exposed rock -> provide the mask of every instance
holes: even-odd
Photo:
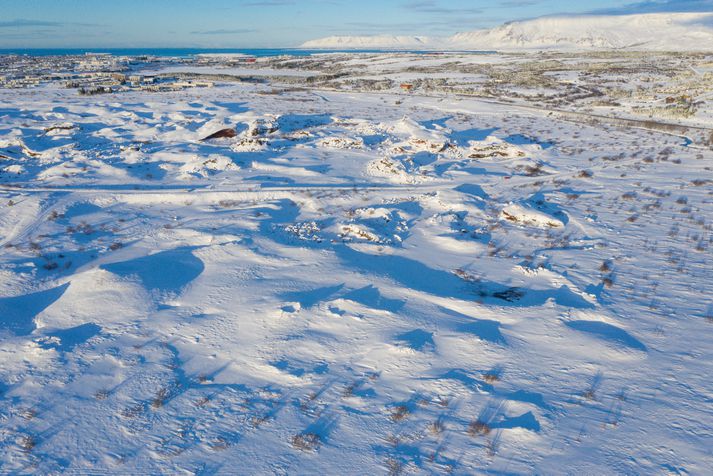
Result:
[[[226,138],[233,138],[237,136],[237,131],[232,128],[225,128],[214,133],[201,140],[206,141],[215,139]]]

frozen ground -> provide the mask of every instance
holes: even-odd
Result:
[[[0,90],[0,473],[343,474],[707,474],[713,467],[712,299],[713,151],[677,135],[639,129],[574,123],[530,108],[446,95],[438,97],[352,91],[278,90],[267,84],[229,84],[177,93],[139,93],[85,97],[52,84],[29,90]],[[223,128],[236,128],[237,137],[201,141]]]

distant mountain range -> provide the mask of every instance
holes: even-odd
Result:
[[[480,50],[599,50],[614,49],[672,51],[713,51],[713,12],[707,13],[660,13],[629,15],[605,15],[549,16],[530,20],[510,22],[495,28],[462,33],[446,38],[415,36],[335,36],[306,42],[301,47],[313,49],[367,49],[372,48],[391,49]]]

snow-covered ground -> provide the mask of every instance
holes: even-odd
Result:
[[[35,89],[0,90],[0,473],[149,474],[707,474],[713,466],[712,299],[713,150],[672,133],[602,123],[587,125],[536,108],[447,94],[278,87],[272,84],[228,83],[209,88],[167,93],[133,92],[87,97],[53,83]],[[368,74],[393,72],[395,57],[386,55],[370,63]],[[236,131],[236,137],[201,140],[227,127]]]
[[[251,75],[270,76],[311,76],[310,71],[284,69],[280,70],[266,68],[254,69],[256,68],[224,67],[217,67],[188,65],[184,66],[177,65],[175,66],[164,67],[155,70],[149,69],[142,71],[145,74],[178,74],[186,72],[209,75],[224,75],[247,76]]]

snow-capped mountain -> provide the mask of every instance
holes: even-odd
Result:
[[[301,45],[306,48],[356,48],[371,47],[400,49],[411,48],[501,50],[542,49],[590,50],[595,49],[668,50],[713,50],[713,13],[655,13],[656,14],[620,15],[549,16],[530,20],[511,22],[492,29],[460,33],[448,38],[374,36],[360,37],[334,37],[311,41]]]
[[[301,47],[308,48],[352,48],[356,49],[369,48],[411,48],[416,47],[427,48],[439,43],[438,39],[420,36],[403,36],[379,35],[377,36],[333,36],[304,43]]]

